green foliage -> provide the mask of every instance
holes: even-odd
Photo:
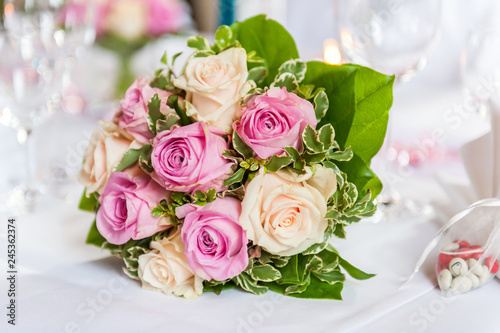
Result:
[[[145,144],[141,148],[137,149],[130,149],[125,152],[121,160],[118,165],[114,168],[114,172],[120,172],[133,165],[139,161],[139,166],[147,172],[152,172],[151,162],[147,160],[150,159],[150,155],[153,147],[149,144]]]
[[[339,162],[338,167],[349,174],[349,180],[354,183],[360,192],[366,192],[369,188],[375,197],[381,191],[381,183],[369,167],[371,158],[378,152],[384,140],[388,118],[388,112],[392,104],[392,87],[394,80],[394,76],[388,76],[364,67],[352,65],[335,66],[313,61],[307,63],[307,71],[303,83],[307,85],[322,86],[329,99],[329,106],[326,114],[318,125],[331,124],[335,128],[336,140],[342,149],[350,146],[354,156],[348,161]],[[350,156],[342,156],[341,160]]]
[[[182,126],[185,126],[191,124],[192,122],[187,115],[185,110],[184,109],[180,107],[179,101],[179,97],[175,95],[172,95],[168,97],[167,104],[169,107],[175,110],[180,119]]]
[[[86,243],[100,247],[106,242],[106,240],[99,232],[96,226],[96,222],[95,219],[89,231],[86,239]]]
[[[87,196],[86,189],[85,188],[81,198],[78,209],[85,211],[92,212],[96,212],[99,205],[98,198],[99,196],[97,192],[90,193],[87,198]]]
[[[247,60],[249,68],[260,65],[267,67],[268,75],[259,85],[259,87],[266,87],[270,86],[277,74],[279,69],[286,61],[299,58],[298,52],[294,41],[290,34],[280,24],[273,20],[268,19],[265,15],[259,15],[241,22],[235,22],[231,27],[235,40],[238,40],[249,56]],[[257,56],[258,62],[253,61]]]

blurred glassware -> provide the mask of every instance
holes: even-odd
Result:
[[[500,90],[500,63],[499,59],[500,51],[500,33],[492,27],[482,27],[475,30],[471,33],[461,57],[461,72],[462,80],[465,90],[467,101],[465,105],[469,108],[467,112],[474,111],[478,112],[485,117],[488,110],[488,101],[493,94],[498,94]]]
[[[35,177],[32,163],[33,157],[30,147],[30,140],[33,129],[48,118],[60,107],[61,97],[60,92],[65,62],[73,47],[66,29],[59,24],[60,1],[29,0],[25,1],[7,0],[4,5],[4,25],[0,32],[0,100],[0,123],[13,128],[17,131],[17,140],[24,150],[25,158],[25,180],[8,194],[2,208],[20,213],[33,210],[38,192],[38,185]]]
[[[424,67],[430,50],[438,40],[441,17],[441,0],[338,0],[337,23],[342,47],[347,56],[354,62],[368,66],[387,74],[395,74],[397,82],[405,82],[409,80],[420,70]]]
[[[338,0],[337,7],[337,25],[342,49],[351,61],[369,67],[386,74],[394,74],[396,78],[396,85],[408,81],[414,76],[425,66],[429,52],[438,41],[441,21],[441,0]],[[403,199],[394,186],[394,179],[401,178],[391,170],[390,162],[395,160],[394,152],[391,146],[391,126],[389,121],[386,138],[381,152],[384,159],[380,176],[384,185],[384,190],[378,198],[380,212],[375,219],[392,219],[407,215],[420,215],[428,212],[428,207],[423,207],[414,201]]]

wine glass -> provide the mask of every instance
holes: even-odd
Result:
[[[473,110],[478,112],[481,116],[486,116],[488,109],[488,103],[492,94],[498,94],[499,90],[500,76],[500,64],[498,60],[498,54],[500,54],[500,35],[497,28],[487,26],[473,30],[469,37],[461,58],[461,74],[468,100],[472,102],[468,104]]]
[[[17,139],[24,151],[25,159],[24,163],[25,173],[24,181],[10,192],[2,206],[4,210],[12,210],[18,213],[28,212],[33,209],[38,192],[37,185],[34,177],[30,147],[30,140],[33,129],[48,118],[60,105],[61,75],[64,65],[65,55],[60,46],[64,39],[59,32],[56,22],[56,14],[48,1],[6,1],[4,9],[4,26],[0,31],[0,98],[0,123],[16,130],[17,134]]]
[[[351,61],[369,67],[386,74],[394,74],[396,78],[396,86],[408,81],[420,71],[425,66],[429,52],[438,41],[441,18],[441,0],[337,0],[337,25],[342,49]],[[386,138],[381,153],[385,155],[381,173],[381,178],[385,186],[383,191],[377,199],[380,210],[378,218],[384,217],[388,219],[392,219],[405,214],[416,215],[423,213],[422,207],[410,200],[403,200],[394,187],[394,179],[398,179],[390,169],[389,163],[394,151],[391,146],[391,125],[389,120]]]

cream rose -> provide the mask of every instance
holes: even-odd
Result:
[[[324,236],[328,223],[324,217],[327,210],[327,200],[335,190],[336,183],[334,174],[329,172],[326,168],[318,167],[315,172],[311,171],[300,177],[289,171],[284,170],[277,173],[264,173],[262,168],[254,179],[247,184],[246,193],[242,203],[242,211],[239,222],[246,231],[249,239],[270,253],[285,256],[293,255],[302,252],[312,245],[323,241]],[[318,189],[310,184],[324,184]],[[329,178],[333,176],[333,182]]]
[[[211,126],[219,127],[227,133],[232,131],[232,122],[237,119],[237,115],[240,108],[239,103],[240,99],[251,89],[252,83],[246,81],[248,74],[246,63],[246,51],[242,48],[231,48],[216,55],[211,55],[207,57],[199,57],[190,59],[186,67],[183,75],[173,81],[175,86],[186,91],[186,109],[188,116],[197,121],[202,121],[207,123]]]
[[[131,148],[139,148],[140,146],[129,133],[124,130],[119,129],[117,125],[111,122],[106,122],[100,121],[101,129],[93,131],[89,144],[84,154],[84,163],[81,170],[77,175],[78,181],[86,187],[86,193],[89,194],[93,192],[102,193],[111,174],[114,168],[121,160],[125,152]]]
[[[110,6],[108,15],[106,17],[105,26],[105,30],[109,31],[116,35],[120,36],[127,40],[133,40],[145,34],[148,24],[148,6],[144,1],[130,0],[122,0],[120,1],[114,1]]]
[[[152,251],[146,254],[139,256],[138,261],[139,265],[138,274],[144,289],[155,291],[160,291],[168,295],[173,294],[177,296],[183,296],[188,299],[192,299],[198,297],[203,292],[203,280],[194,274],[189,265],[184,254],[184,246],[181,236],[181,228],[179,227],[169,233],[168,237],[163,238],[158,241],[152,241],[150,244]]]

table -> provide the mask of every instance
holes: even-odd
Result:
[[[408,276],[421,252],[440,226],[440,222],[425,218],[409,218],[397,221],[376,223],[362,222],[348,228],[347,240],[333,240],[334,246],[351,262],[365,271],[378,275],[369,281],[347,280],[343,293],[344,301],[304,300],[284,297],[270,292],[260,297],[236,290],[228,290],[218,296],[212,293],[206,293],[196,300],[187,300],[142,290],[139,283],[124,277],[121,261],[96,248],[84,244],[87,231],[93,219],[92,214],[76,210],[77,199],[82,189],[74,183],[64,188],[65,200],[52,196],[44,196],[35,214],[16,216],[18,240],[17,326],[6,325],[6,316],[2,313],[0,325],[2,332],[117,332],[121,331],[172,332],[305,332],[432,332],[455,331],[493,332],[498,330],[495,317],[500,309],[494,295],[500,295],[500,282],[497,278],[484,287],[452,300],[441,298],[436,283],[432,259],[428,260],[414,280],[404,288],[398,289],[404,277]],[[395,109],[405,105],[414,115],[426,102],[428,115],[432,115],[460,97],[457,89],[452,89],[429,101],[433,87],[421,88],[419,95],[402,92],[402,99],[395,104]],[[415,195],[424,194],[429,201],[443,199],[444,195],[428,171],[419,170],[401,184],[407,192]],[[95,123],[75,118],[64,128],[70,132],[80,128],[73,140],[78,144]],[[1,128],[0,139],[4,139],[0,151],[9,154],[11,162],[19,161],[11,132]],[[0,286],[0,302],[5,313],[8,287],[6,278],[2,276]],[[396,119],[396,133],[404,132],[404,125],[410,115],[402,112]],[[1,240],[0,269],[6,276],[5,235]],[[15,174],[14,163],[6,163],[1,166],[7,176]],[[459,144],[453,133],[448,146]],[[8,216],[1,216],[3,229]],[[419,123],[428,125],[429,117]]]

